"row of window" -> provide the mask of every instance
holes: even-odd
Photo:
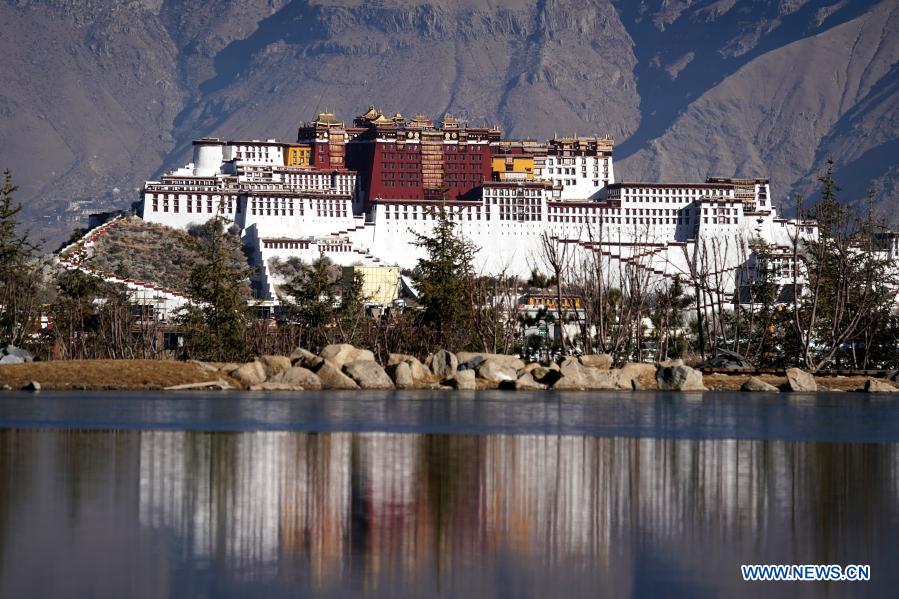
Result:
[[[587,158],[583,157],[575,158],[570,158],[546,157],[546,164],[549,166],[554,165],[575,165],[579,163],[583,165],[587,164]],[[609,158],[604,158],[603,161],[604,166],[608,167]],[[592,156],[591,159],[595,160],[598,165],[598,159]]]
[[[289,198],[262,198],[249,200],[250,215],[267,216],[295,216],[294,200]],[[297,205],[297,213],[302,216],[304,213],[302,200]]]
[[[385,219],[404,220],[415,220],[436,220],[437,216],[437,212],[433,210],[422,210],[420,211],[413,207],[411,213],[407,211],[407,206],[403,205],[403,213],[399,213],[399,206],[394,206],[392,212],[389,205],[385,211]],[[481,220],[481,214],[480,206],[473,206],[474,210],[470,209],[461,211],[453,210],[448,211],[448,219],[452,221],[462,221]],[[485,216],[488,221],[489,217]]]
[[[728,215],[735,215],[739,214],[738,209],[736,208],[714,208],[710,210],[708,207],[703,207],[703,214]]]
[[[193,186],[191,187],[202,186],[216,186],[216,179],[193,179],[185,180],[164,178],[164,183],[168,185]]]
[[[152,212],[175,213],[180,213],[181,203],[179,199],[161,199],[153,197],[151,201]],[[203,200],[184,200],[185,208],[186,213],[202,213],[204,208],[206,213],[213,213],[214,205],[219,204],[211,199]],[[234,212],[234,203],[231,199],[225,202],[221,202],[220,208],[229,214]],[[240,214],[240,203],[236,202],[237,213]],[[215,206],[216,210],[220,207]]]
[[[316,214],[320,217],[329,217],[333,218],[338,217],[347,217],[347,202],[343,201],[327,200],[320,200],[313,200],[312,206],[316,210]]]
[[[631,199],[635,201],[652,201],[651,198],[666,196],[683,196],[696,197],[706,195],[715,194],[725,196],[731,196],[734,190],[728,189],[669,188],[625,188],[622,190],[615,190],[622,192],[626,199]]]
[[[523,195],[527,197],[539,197],[542,195],[540,189],[530,189],[526,188],[522,189],[510,188],[489,188],[485,190],[485,195],[488,199],[493,196],[514,196]]]
[[[691,225],[691,217],[664,218],[658,217],[631,217],[609,216],[604,217],[573,215],[550,215],[547,219],[551,222],[592,223],[595,224],[623,224],[628,225],[632,224],[661,225]]]
[[[187,194],[177,193],[152,193],[147,194],[152,200],[161,199],[172,199],[177,200],[181,199],[188,200],[204,200],[210,198],[209,194],[195,194],[191,193]],[[210,197],[211,199],[217,202],[222,198],[217,194]],[[235,194],[230,196],[224,196],[225,199],[231,201],[236,199]]]
[[[289,241],[281,240],[275,241],[263,240],[263,247],[269,249],[309,249],[309,242],[305,241],[293,240]]]

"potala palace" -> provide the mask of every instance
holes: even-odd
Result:
[[[528,275],[534,267],[546,272],[539,250],[545,232],[566,249],[571,260],[600,259],[611,274],[639,268],[657,277],[687,277],[699,267],[721,273],[720,284],[733,288],[739,267],[751,259],[753,244],[762,243],[783,257],[784,276],[788,276],[793,237],[816,235],[816,224],[778,217],[767,179],[712,178],[698,183],[653,183],[616,181],[613,159],[613,140],[608,137],[564,137],[541,142],[504,140],[498,128],[469,127],[447,114],[439,124],[423,116],[384,115],[372,107],[348,126],[333,114],[324,113],[299,128],[297,142],[200,139],[194,142],[194,162],[144,184],[141,216],[148,221],[185,229],[216,217],[224,217],[238,226],[259,270],[258,291],[262,298],[274,299],[278,281],[271,268],[272,260],[298,257],[308,262],[323,254],[339,265],[392,265],[412,269],[423,252],[413,244],[414,233],[429,234],[441,209],[446,211],[462,233],[479,247],[475,266],[484,274]]]

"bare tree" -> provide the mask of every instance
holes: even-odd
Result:
[[[545,230],[541,235],[538,251],[539,258],[551,273],[555,281],[558,324],[560,328],[560,340],[563,354],[568,354],[568,347],[563,318],[562,292],[563,282],[568,273],[571,249],[570,244]]]

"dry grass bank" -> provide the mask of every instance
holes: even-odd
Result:
[[[211,373],[203,370],[194,363],[174,361],[146,360],[76,360],[39,362],[11,365],[0,365],[0,387],[8,386],[14,389],[20,389],[31,381],[38,381],[44,389],[70,390],[75,389],[107,390],[116,389],[128,390],[159,389],[174,385],[222,379],[231,380],[218,373]]]
[[[816,376],[815,380],[819,387],[824,387],[828,389],[844,391],[863,391],[867,377],[836,377]],[[751,377],[747,375],[706,374],[704,378],[704,384],[710,390],[728,390],[739,391],[743,383]],[[786,377],[773,375],[759,375],[758,378],[777,387],[786,384]]]

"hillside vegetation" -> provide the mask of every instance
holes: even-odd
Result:
[[[144,221],[136,217],[127,217],[116,222],[96,241],[84,263],[88,266],[121,278],[129,278],[187,293],[190,271],[200,261],[200,257],[189,234],[183,231]]]

